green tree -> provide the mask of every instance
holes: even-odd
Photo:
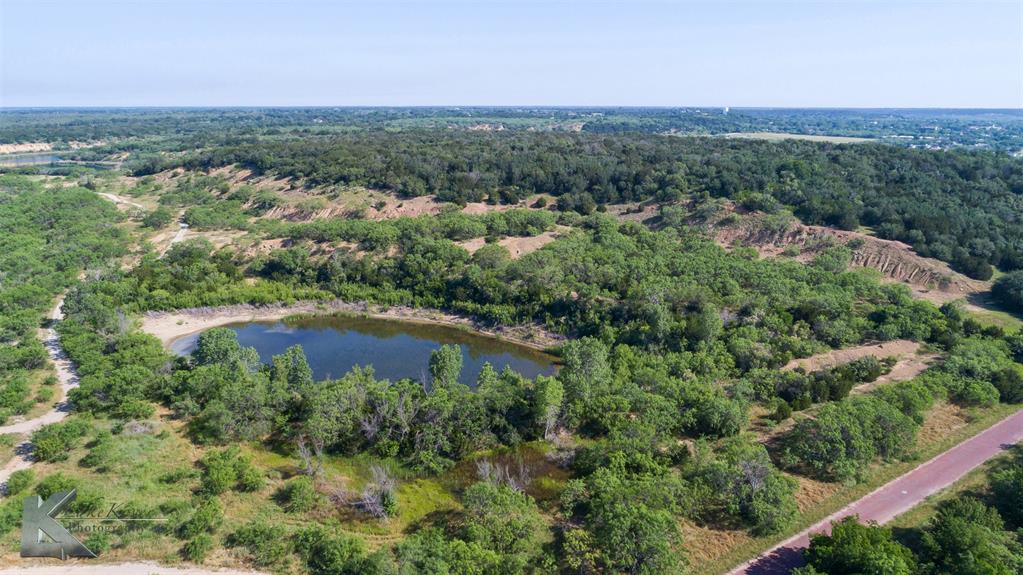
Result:
[[[819,534],[812,535],[809,547],[803,553],[808,565],[820,573],[830,575],[910,575],[915,572],[916,564],[915,558],[910,550],[892,539],[891,530],[875,525],[862,525],[854,515],[832,523],[831,535]]]
[[[965,497],[943,503],[932,521],[925,529],[921,541],[921,562],[926,573],[937,575],[1015,575],[1023,571],[1023,548],[1012,533],[1005,530],[1002,519],[996,511],[973,498]]]
[[[453,344],[451,345],[443,345],[438,349],[431,352],[429,363],[429,368],[433,383],[439,386],[451,386],[457,384],[461,373],[463,360],[460,346]]]

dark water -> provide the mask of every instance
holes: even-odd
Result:
[[[251,322],[225,326],[236,332],[241,345],[256,348],[263,362],[269,362],[273,355],[282,353],[291,345],[302,345],[316,379],[335,378],[342,376],[355,366],[373,366],[377,378],[395,380],[402,378],[428,379],[428,363],[431,352],[444,344],[459,344],[463,357],[462,383],[473,386],[484,363],[489,361],[499,372],[506,366],[527,377],[554,374],[555,368],[549,355],[492,338],[476,335],[454,328],[386,320],[348,317],[318,317],[282,322]],[[171,347],[174,352],[184,355],[194,349],[198,333],[175,340]]]

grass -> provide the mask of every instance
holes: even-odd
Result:
[[[834,494],[800,515],[793,527],[784,533],[771,536],[736,540],[740,544],[714,558],[693,566],[693,574],[698,575],[718,575],[762,553],[793,535],[806,529],[849,504],[902,475],[928,460],[984,430],[1018,410],[1020,406],[1000,404],[986,410],[971,410],[969,423],[944,437],[920,446],[916,458],[910,461],[879,465],[867,480],[848,487],[844,486]],[[707,536],[716,535],[716,531],[706,531]]]
[[[1008,331],[1023,329],[1023,318],[1000,307],[992,301],[989,293],[977,294],[969,298],[970,303],[974,305],[967,309],[972,316],[985,326],[992,325],[1003,328]]]

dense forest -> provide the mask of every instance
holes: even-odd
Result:
[[[930,152],[875,145],[836,145],[802,142],[777,143],[639,136],[600,137],[559,134],[380,133],[336,137],[328,140],[267,142],[221,147],[180,160],[137,167],[141,175],[176,165],[202,169],[235,164],[300,180],[314,186],[355,185],[390,191],[405,197],[434,194],[441,200],[515,202],[533,193],[557,196],[560,209],[589,213],[603,205],[650,200],[670,202],[691,194],[738,199],[752,193],[770,195],[806,222],[851,230],[868,225],[879,237],[904,241],[924,256],[940,259],[974,278],[989,279],[992,265],[1009,270],[1023,267],[1023,161],[998,154],[978,152]]]

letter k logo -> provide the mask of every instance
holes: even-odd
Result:
[[[23,506],[21,557],[53,557],[63,559],[70,557],[97,557],[94,553],[86,547],[62,525],[53,518],[76,498],[76,490],[53,493],[44,503],[40,496],[31,496],[24,499]]]

